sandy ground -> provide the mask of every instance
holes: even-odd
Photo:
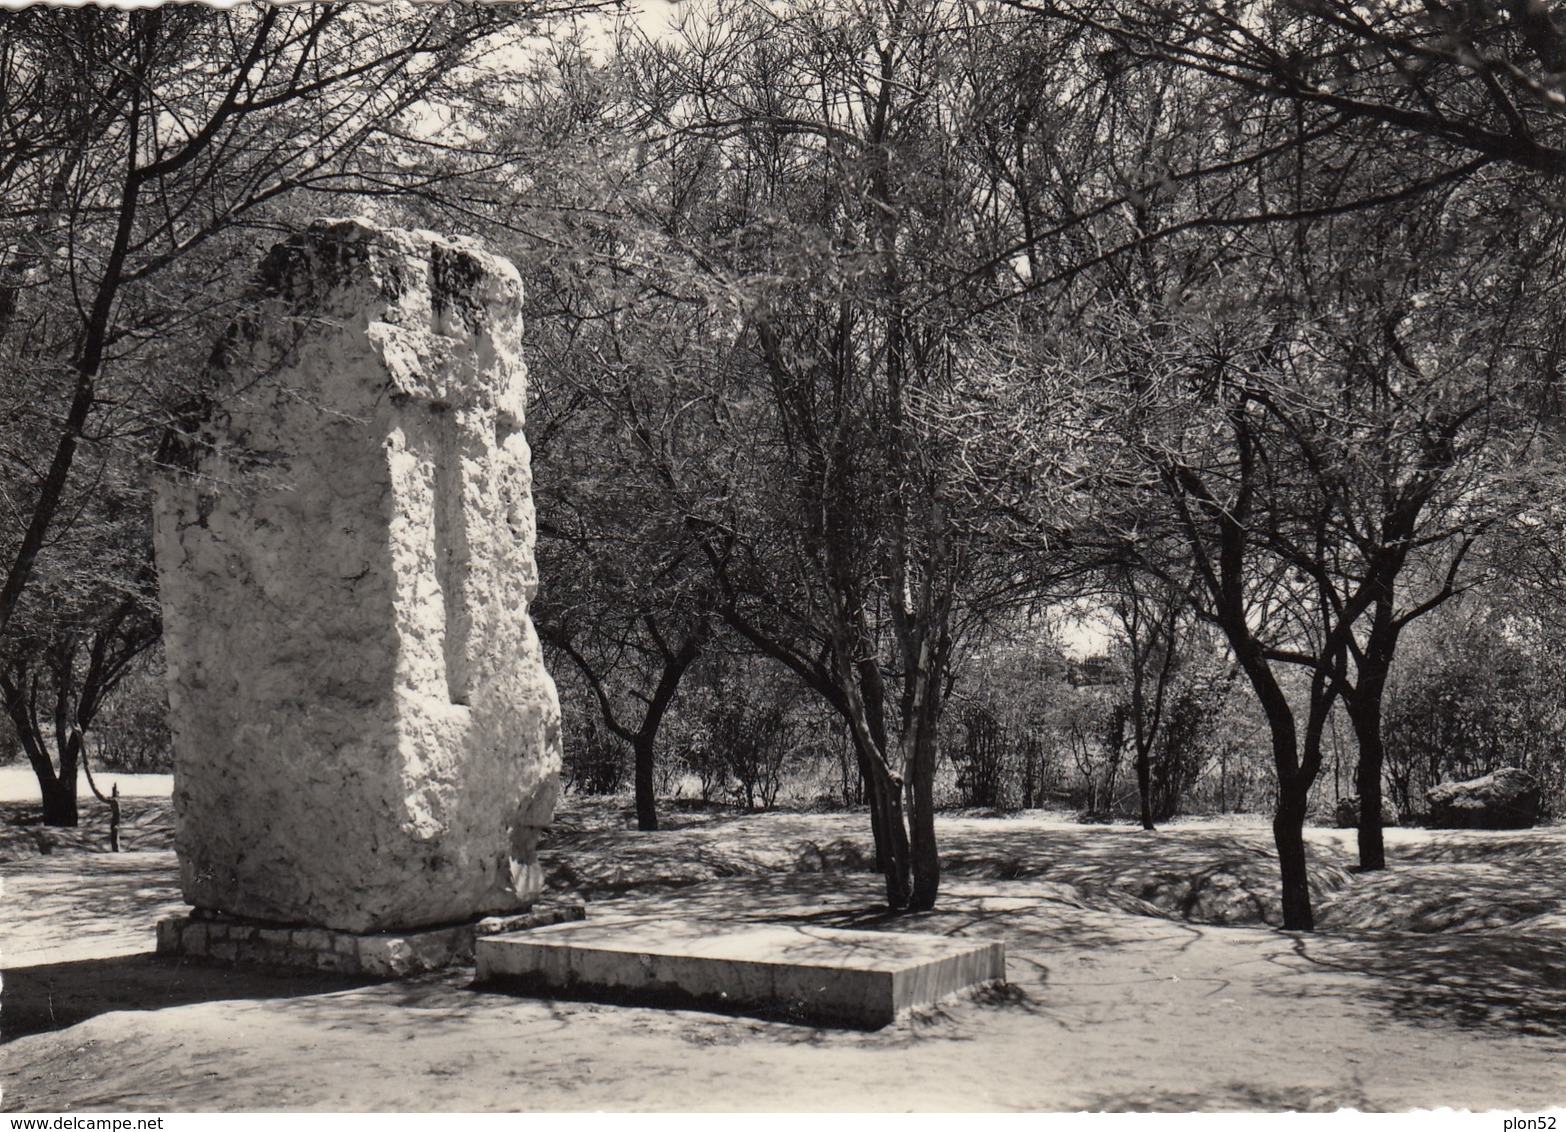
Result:
[[[1566,1083],[1566,828],[1515,834],[1390,832],[1393,867],[1380,877],[1353,877],[1351,833],[1314,832],[1313,866],[1323,931],[1304,937],[1267,927],[1273,878],[1265,822],[1245,819],[1179,823],[1153,836],[1125,827],[1083,827],[1051,815],[950,817],[940,822],[948,874],[936,912],[892,921],[877,913],[878,879],[863,872],[864,815],[670,813],[667,832],[637,835],[613,804],[569,803],[545,851],[554,898],[586,898],[589,912],[914,930],[1005,941],[1009,987],[945,1003],[868,1034],[700,1013],[523,999],[469,989],[470,970],[398,984],[230,972],[152,958],[152,922],[180,910],[164,805],[149,800],[120,855],[101,852],[101,830],[61,835],[44,855],[29,836],[0,836],[5,895],[4,1107],[9,1110],[532,1110],[1136,1110],[1399,1110],[1428,1107],[1536,1110],[1562,1104]]]
[[[167,798],[172,790],[172,774],[126,774],[110,771],[104,771],[94,774],[99,787],[106,795],[117,783],[123,797]],[[24,763],[0,766],[0,802],[36,802],[38,794],[37,781],[31,768]],[[80,783],[80,790],[84,800],[89,793],[84,777]]]

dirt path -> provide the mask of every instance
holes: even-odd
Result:
[[[227,972],[168,963],[147,956],[153,919],[179,906],[168,850],[119,855],[63,853],[5,864],[5,1109],[91,1110],[1002,1110],[1153,1109],[1182,1111],[1550,1107],[1566,1093],[1566,940],[1543,913],[1517,931],[1282,934],[1265,927],[1200,925],[1119,908],[1143,897],[1093,886],[1137,874],[1145,842],[1122,830],[1041,829],[1036,821],[949,821],[942,832],[957,864],[938,911],[896,927],[1005,940],[1010,986],[1005,993],[945,1004],[875,1033],[842,1032],[698,1013],[519,999],[467,989],[464,972],[396,985]],[[831,870],[857,832],[853,818],[800,815],[698,823],[658,838],[639,838],[588,816],[561,832],[553,852],[572,856],[556,885],[590,892],[591,913],[875,925],[876,878]],[[1200,827],[1163,834],[1163,859],[1220,859],[1250,845],[1254,830]],[[1464,862],[1447,859],[1395,868],[1405,903],[1420,868],[1457,869]],[[656,891],[644,884],[660,863],[677,875]],[[1315,853],[1331,865],[1335,835],[1324,834]],[[1471,864],[1526,855],[1524,843]],[[1158,895],[1156,875],[1135,891]]]

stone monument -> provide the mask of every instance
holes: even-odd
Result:
[[[398,973],[385,959],[387,936],[435,929],[433,955],[401,967],[438,965],[447,936],[470,951],[475,921],[529,909],[541,886],[535,843],[554,812],[560,762],[558,701],[527,611],[537,585],[529,454],[522,432],[526,372],[519,352],[521,283],[513,266],[467,242],[355,220],[320,220],[265,255],[251,302],[214,353],[212,389],[163,449],[155,523],[175,755],[176,848],[191,919],[160,924],[159,951]]]

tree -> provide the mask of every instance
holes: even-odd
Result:
[[[122,465],[110,468],[115,478],[99,482],[66,533],[66,540],[47,557],[17,608],[0,671],[0,699],[12,728],[40,784],[45,824],[73,827],[78,822],[77,776],[86,756],[86,733],[137,657],[158,641],[160,626],[151,558],[150,536],[133,473]]]
[[[715,626],[716,603],[699,540],[685,521],[690,509],[680,484],[709,482],[710,402],[688,403],[678,392],[692,377],[678,369],[700,364],[701,318],[660,303],[639,285],[601,280],[575,297],[571,310],[553,312],[552,326],[539,333],[538,371],[548,374],[533,414],[543,582],[537,620],[543,641],[577,667],[593,692],[608,730],[632,745],[638,829],[657,830],[655,771],[659,729],[687,673],[706,651]],[[626,716],[626,703],[636,703],[635,715]],[[559,297],[563,289],[550,288],[543,294]]]
[[[1167,565],[1195,560],[1197,607],[1224,632],[1269,718],[1280,790],[1275,831],[1284,872],[1286,925],[1309,928],[1299,827],[1320,762],[1322,732],[1334,701],[1344,699],[1360,743],[1361,845],[1363,867],[1380,868],[1381,699],[1401,629],[1475,582],[1475,546],[1526,511],[1531,497],[1525,468],[1533,436],[1528,405],[1542,377],[1532,336],[1512,328],[1531,325],[1554,301],[1526,255],[1463,248],[1440,235],[1447,224],[1463,224],[1471,201],[1447,200],[1439,208],[1379,218],[1400,227],[1398,238],[1359,239],[1354,260],[1318,267],[1308,287],[1275,292],[1261,327],[1209,315],[1204,340],[1178,346],[1168,334],[1155,335],[1138,364],[1168,363],[1151,425],[1138,400],[1130,408],[1144,469],[1157,474],[1171,505],[1168,532],[1178,532],[1178,550],[1129,532],[1130,549]],[[1304,732],[1300,735],[1279,666],[1300,666],[1308,676]],[[1369,212],[1335,221],[1362,235]]]
[[[1566,174],[1566,124],[1560,77],[1566,64],[1566,23],[1547,5],[1521,1],[1454,5],[1381,5],[1372,10],[1337,0],[1304,4],[1198,5],[1066,3],[1034,9],[1096,29],[1136,58],[1153,59],[1224,81],[1249,96],[1293,106],[1337,125],[1301,146],[1329,152],[1342,133],[1369,125],[1393,128],[1418,142],[1419,165],[1376,162],[1358,189],[1358,203],[1404,186],[1437,184],[1457,177],[1476,182],[1491,164],[1554,179]],[[1381,508],[1387,527],[1378,541],[1365,514],[1346,519],[1365,553],[1364,579],[1379,591],[1365,631],[1354,638],[1355,677],[1341,688],[1359,742],[1360,866],[1374,870],[1384,863],[1379,813],[1382,754],[1379,722],[1382,698],[1398,635],[1407,622],[1451,595],[1454,587],[1433,584],[1421,599],[1400,606],[1394,590],[1408,540],[1427,550],[1435,544],[1419,514],[1427,507],[1440,511],[1441,480],[1461,478],[1472,454],[1454,434],[1447,454],[1441,428],[1427,417],[1426,438],[1434,442],[1421,453],[1387,451],[1387,464],[1378,476],[1384,498],[1398,502]],[[1496,228],[1485,214],[1473,212],[1446,234],[1484,248],[1493,245]],[[1550,256],[1517,249],[1506,265],[1526,264],[1534,279],[1511,280],[1522,306],[1527,283],[1550,279]],[[1535,316],[1533,351],[1547,357],[1557,353],[1557,318]],[[1388,333],[1401,356],[1390,364],[1412,371],[1422,383],[1431,360],[1399,346],[1400,327]],[[1453,463],[1394,483],[1399,456],[1425,463]],[[1417,443],[1418,427],[1403,432],[1394,426],[1379,435]],[[1495,421],[1489,407],[1470,406],[1483,422]],[[1472,437],[1467,421],[1452,417],[1450,427]],[[1449,563],[1455,576],[1465,552],[1455,549]],[[1523,222],[1540,249],[1552,243]],[[1514,417],[1509,426],[1532,432],[1530,422]],[[1353,197],[1336,206],[1343,211],[1359,206]],[[1457,546],[1472,545],[1453,531]]]
[[[514,260],[523,274],[533,376],[529,426],[539,520],[540,598],[534,610],[541,636],[556,658],[579,671],[608,731],[632,746],[638,828],[657,830],[656,770],[661,729],[691,668],[708,651],[717,618],[701,542],[686,520],[723,476],[713,444],[715,402],[704,386],[715,354],[727,348],[731,328],[691,281],[665,211],[667,200],[688,191],[686,162],[653,160],[635,121],[640,111],[622,54],[634,49],[622,39],[606,61],[575,31],[567,29],[521,69],[470,126],[482,126],[482,146],[517,174],[511,185],[479,178],[464,185],[479,211],[485,236]]]
[[[1476,183],[1395,216],[1378,218],[1393,230],[1372,240],[1354,239],[1375,221],[1366,215],[1337,221],[1363,249],[1352,270],[1317,288],[1318,305],[1337,308],[1314,341],[1315,361],[1338,370],[1331,408],[1303,426],[1318,491],[1331,499],[1346,549],[1331,562],[1302,562],[1302,570],[1334,573],[1333,593],[1368,587],[1374,603],[1348,642],[1353,667],[1343,680],[1342,697],[1357,739],[1360,867],[1372,871],[1386,864],[1380,819],[1384,754],[1381,720],[1384,694],[1401,635],[1410,623],[1494,575],[1496,540],[1513,538],[1540,495],[1534,472],[1545,453],[1537,410],[1564,342],[1554,312],[1563,296],[1548,281],[1559,273],[1545,266],[1561,253],[1554,223],[1524,209],[1508,209]]]
[[[1307,929],[1311,922],[1302,829],[1310,787],[1319,769],[1321,732],[1339,689],[1335,678],[1345,662],[1347,623],[1324,605],[1300,618],[1290,571],[1273,551],[1283,533],[1309,540],[1321,506],[1303,516],[1279,503],[1300,497],[1299,468],[1270,458],[1287,447],[1287,432],[1267,413],[1265,382],[1293,324],[1284,314],[1275,327],[1254,317],[1255,257],[1239,235],[1199,240],[1207,219],[1266,204],[1280,164],[1296,147],[1274,141],[1296,123],[1267,115],[1227,122],[1210,89],[1165,65],[1129,66],[1091,36],[1072,49],[1086,65],[1098,151],[1087,149],[1101,174],[1079,206],[1045,229],[1052,253],[1046,270],[1032,270],[996,302],[1036,302],[1047,287],[1069,297],[1066,319],[1029,318],[1045,356],[1036,386],[1075,386],[1076,400],[1045,397],[1061,406],[1050,416],[1016,395],[1008,448],[1036,452],[1035,468],[1069,462],[1076,508],[1094,517],[1076,536],[1079,544],[1097,543],[1102,557],[1184,588],[1187,599],[1222,633],[1268,715],[1279,792],[1274,829],[1281,865],[1286,926]],[[1310,674],[1302,727],[1278,664],[1305,663]],[[1046,531],[1051,500],[1031,500],[1026,491],[1012,493]],[[1120,168],[1155,171],[1150,181],[1138,186]],[[1286,643],[1300,646],[1288,661],[1275,653]],[[1029,476],[1024,460],[1017,484],[1054,477]],[[1179,132],[1159,128],[1170,119],[1192,127]],[[1180,170],[1206,169],[1202,178]]]
[[[1143,577],[1122,568],[1111,581],[1110,603],[1123,660],[1125,686],[1122,710],[1129,732],[1137,783],[1141,823],[1145,831],[1155,831],[1155,818],[1165,819],[1175,814],[1183,780],[1192,776],[1188,748],[1194,746],[1189,708],[1194,706],[1193,688],[1180,686],[1192,647],[1185,587],[1158,577]]]
[[[709,25],[685,27],[682,41],[649,50],[644,85],[662,134],[703,151],[710,171],[700,193],[683,198],[679,228],[738,294],[740,334],[725,374],[722,448],[736,457],[724,492],[692,519],[705,533],[726,624],[755,648],[792,669],[848,722],[866,789],[891,907],[929,908],[939,892],[933,789],[940,729],[962,634],[1015,588],[995,556],[993,535],[962,507],[971,496],[964,441],[952,433],[965,408],[962,374],[992,345],[959,325],[962,310],[992,283],[980,266],[995,260],[997,229],[973,204],[994,188],[965,147],[958,124],[980,111],[980,87],[969,64],[987,36],[981,21],[956,6],[923,1],[854,5],[839,13],[798,6],[773,12],[714,8]]]
[[[1559,652],[1554,632],[1474,594],[1416,626],[1403,647],[1404,663],[1397,666],[1388,685],[1384,719],[1386,761],[1395,799],[1403,813],[1424,811],[1426,790],[1442,782],[1471,779],[1505,766],[1524,768],[1540,782],[1548,805],[1556,809],[1566,795],[1566,764],[1559,755],[1566,728],[1566,702],[1561,693]]]
[[[552,612],[542,629],[543,636],[577,666],[597,700],[604,724],[616,736],[631,745],[636,796],[636,829],[653,832],[659,826],[655,771],[659,730],[687,672],[702,654],[709,631],[707,623],[695,622],[682,639],[668,640],[659,627],[658,614],[646,614],[632,625],[596,626],[585,633],[600,634],[612,644],[612,659],[589,659],[589,646]],[[629,696],[640,705],[640,718],[623,719],[610,682],[626,668],[635,674],[625,683],[646,684],[645,676],[637,680],[643,670],[650,672],[653,686],[649,695],[632,689]],[[630,655],[647,649],[646,641],[655,651],[650,658]]]
[[[1542,210],[1504,211],[1501,187],[1474,178],[1476,162],[1431,166],[1432,143],[1423,136],[1393,140],[1327,104],[1254,101],[1158,49],[1130,50],[1117,24],[1078,19],[1079,6],[1062,21],[1102,38],[1098,62],[1130,119],[1148,124],[1155,109],[1205,105],[1228,130],[1207,140],[1207,157],[1148,125],[1128,141],[1163,178],[1116,195],[1111,184],[1072,224],[1094,234],[1096,251],[1024,283],[1011,301],[1069,282],[1078,291],[1076,341],[1056,346],[1063,361],[1120,390],[1121,409],[1107,409],[1089,389],[1078,429],[1104,419],[1142,455],[1128,466],[1104,456],[1094,495],[1111,504],[1106,527],[1122,531],[1129,563],[1154,563],[1176,582],[1194,557],[1199,568],[1189,591],[1204,615],[1222,628],[1270,719],[1280,790],[1279,826],[1303,821],[1306,795],[1319,767],[1321,730],[1337,699],[1352,697],[1367,753],[1360,776],[1372,794],[1380,776],[1375,741],[1379,672],[1389,665],[1401,616],[1417,616],[1473,580],[1464,570],[1479,536],[1505,526],[1522,504],[1508,481],[1533,427],[1520,415],[1556,356],[1550,334],[1517,345],[1550,304],[1554,236],[1541,237]],[[1291,923],[1308,924],[1302,842],[1277,827]],[[1458,331],[1503,344],[1434,373],[1435,336]],[[1379,862],[1379,810],[1366,804],[1365,860]],[[1145,496],[1156,481],[1171,507],[1161,531]],[[1291,703],[1291,664],[1307,673],[1299,713]],[[1471,285],[1480,301],[1469,309],[1442,289]],[[1537,255],[1499,245],[1522,231]],[[1478,281],[1512,288],[1510,306]],[[1160,540],[1179,530],[1178,551]]]
[[[1029,11],[1096,30],[1132,56],[1169,62],[1220,79],[1251,96],[1320,108],[1342,122],[1388,126],[1442,143],[1447,152],[1477,155],[1471,170],[1496,161],[1554,177],[1566,174],[1566,106],[1561,75],[1566,72],[1566,22],[1550,4],[1526,0],[1479,0],[1473,3],[1357,4],[1348,0],[1268,1],[1218,6],[1158,0],[1022,1]]]
[[[0,191],[0,402],[9,409],[0,425],[5,494],[0,527],[0,657],[12,665],[46,636],[37,623],[45,604],[27,597],[39,580],[69,572],[69,525],[84,512],[110,461],[147,457],[177,405],[193,394],[200,350],[215,339],[239,290],[232,264],[253,257],[255,234],[285,221],[304,193],[350,194],[362,199],[400,192],[435,192],[446,176],[404,159],[419,146],[418,115],[454,83],[489,38],[513,29],[521,13],[514,9],[430,7],[395,18],[345,4],[305,8],[163,9],[131,12],[27,10],[0,14]],[[52,787],[39,767],[44,794],[73,799],[75,781]],[[74,806],[51,805],[51,820],[73,820]],[[84,702],[61,709],[81,727]],[[104,579],[109,589],[132,587],[132,579]]]
[[[1224,357],[1210,374],[1195,375],[1197,385],[1174,432],[1141,447],[1141,456],[1168,500],[1165,532],[1151,543],[1132,548],[1150,568],[1181,559],[1193,563],[1192,597],[1201,611],[1223,634],[1268,718],[1278,798],[1272,827],[1280,861],[1284,928],[1309,931],[1313,926],[1302,829],[1310,790],[1321,767],[1323,729],[1340,688],[1350,628],[1367,604],[1362,596],[1346,608],[1298,586],[1290,569],[1272,551],[1280,540],[1325,551],[1325,526],[1318,507],[1303,514],[1283,501],[1297,496],[1297,485],[1279,456],[1281,428],[1268,409],[1270,399],[1264,381],[1266,347],[1252,347],[1245,355]],[[1279,666],[1302,665],[1308,676],[1302,725]]]

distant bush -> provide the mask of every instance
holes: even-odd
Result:
[[[962,703],[948,715],[947,724],[953,740],[953,764],[958,768],[955,783],[962,806],[1014,808],[1019,802],[1015,788],[1023,777],[1017,764],[1021,748],[988,704]]]
[[[693,732],[686,753],[687,763],[700,780],[704,797],[721,790],[746,810],[774,808],[793,769],[805,754],[802,720],[805,694],[792,674],[770,660],[715,654],[704,660],[690,678],[680,711]]]
[[[173,756],[165,681],[166,671],[161,646],[155,646],[135,660],[132,667],[101,707],[88,734],[91,769],[96,772],[99,768],[129,773],[167,773],[173,769]]]
[[[1194,800],[1196,787],[1211,763],[1233,745],[1233,736],[1225,733],[1225,707],[1236,690],[1234,675],[1223,656],[1213,655],[1191,663],[1174,678],[1169,687],[1158,737],[1152,752],[1150,790],[1151,812],[1155,821],[1165,821],[1181,813]]]
[[[943,751],[951,769],[952,801],[959,806],[1009,809],[1041,806],[1049,794],[1058,793],[1061,786],[1055,739],[1059,730],[1068,661],[1047,632],[997,642],[971,655],[960,668],[957,684],[943,721]]]
[[[1539,781],[1546,810],[1559,813],[1566,802],[1566,673],[1559,650],[1530,637],[1526,628],[1480,611],[1454,611],[1454,615],[1430,623],[1403,644],[1383,708],[1386,767],[1393,798],[1402,813],[1424,813],[1426,791],[1442,782],[1471,780],[1505,766],[1521,768]]]
[[[1001,641],[976,653],[964,664],[944,725],[943,748],[955,774],[955,804],[1006,809],[1061,806],[1100,818],[1135,815],[1138,805],[1126,675],[1111,656],[1068,657],[1046,633],[1032,638]],[[1151,754],[1151,799],[1155,821],[1189,810],[1257,810],[1268,805],[1271,774],[1261,722],[1247,688],[1233,677],[1226,655],[1217,649],[1191,656],[1168,685],[1158,736]]]
[[[604,724],[596,698],[579,673],[572,666],[556,664],[551,670],[558,687],[561,710],[562,762],[562,783],[567,790],[586,795],[613,795],[630,786],[629,764],[630,754],[629,746],[617,738]]]

